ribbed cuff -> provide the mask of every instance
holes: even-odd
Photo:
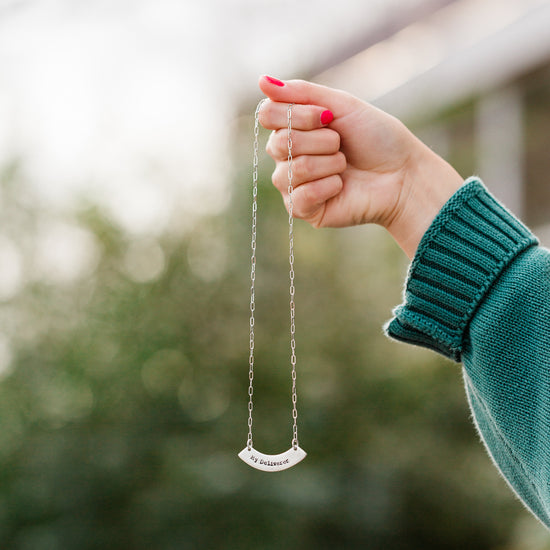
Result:
[[[465,331],[472,316],[489,289],[505,268],[520,252],[538,242],[533,234],[492,196],[478,178],[470,178],[451,198],[441,210],[422,239],[409,270],[404,295],[404,303],[394,310],[394,318],[384,327],[389,336],[398,340],[432,349],[456,361],[460,361]]]

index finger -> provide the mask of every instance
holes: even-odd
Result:
[[[318,105],[323,106],[331,111],[336,118],[342,117],[349,112],[354,103],[358,100],[346,92],[314,83],[302,80],[288,80],[282,81],[266,75],[259,77],[259,86],[263,93],[273,101],[285,103],[293,103],[307,105]]]
[[[299,130],[313,130],[327,126],[332,121],[334,117],[331,111],[321,106],[295,104],[292,108],[292,127]],[[288,103],[277,102],[267,99],[262,106],[258,115],[260,124],[266,129],[275,130],[287,127],[288,123]]]

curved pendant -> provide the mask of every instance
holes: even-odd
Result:
[[[292,447],[283,453],[275,455],[269,455],[258,452],[252,446],[251,448],[245,447],[238,455],[242,460],[250,466],[259,470],[269,472],[273,472],[285,470],[295,465],[305,458],[307,453],[299,447],[296,448]]]

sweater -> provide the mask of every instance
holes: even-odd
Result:
[[[493,461],[511,487],[527,507],[546,527],[550,528],[550,253],[540,246],[532,233],[491,195],[479,179],[471,177],[447,202],[424,235],[408,272],[403,303],[394,310],[394,318],[384,327],[389,336],[401,341],[430,348],[457,362],[461,362],[468,401],[479,433]]]

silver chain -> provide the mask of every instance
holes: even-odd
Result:
[[[257,216],[258,175],[259,121],[259,113],[265,99],[260,101],[255,111],[252,186],[252,222],[251,253],[250,322],[249,375],[248,430],[247,447],[249,451],[253,446],[252,425],[253,427],[254,361],[255,335],[255,289],[256,267]],[[294,450],[298,449],[297,408],[296,371],[295,315],[294,252],[293,213],[293,176],[292,169],[293,165],[292,148],[292,110],[293,104],[289,104],[287,112],[288,173],[288,190],[289,238],[289,272],[290,284],[289,288],[290,300],[290,336],[292,392],[291,390],[292,406],[293,432],[292,445]]]
[[[292,110],[293,104],[289,104],[287,112],[287,132],[288,154],[288,202],[289,224],[289,277],[290,283],[289,288],[290,300],[289,304],[290,308],[290,335],[292,391],[292,406],[293,428],[293,435],[292,444],[295,450],[298,448],[297,415],[296,365],[295,319],[295,313],[294,256],[293,212],[293,175],[292,170],[293,166],[292,147]]]

